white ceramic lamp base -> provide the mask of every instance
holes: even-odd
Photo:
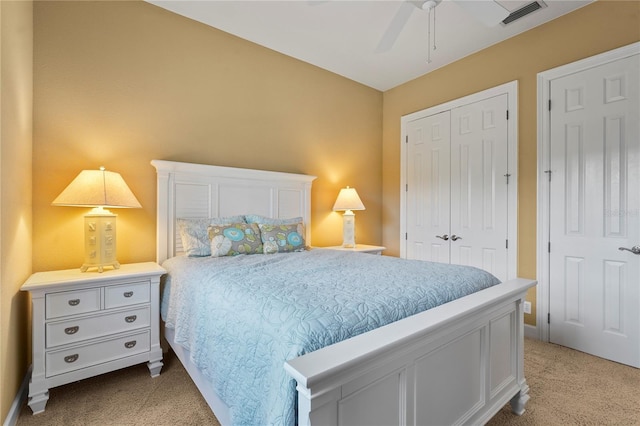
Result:
[[[103,272],[105,267],[112,267],[119,270],[120,265],[116,258],[116,221],[117,215],[113,214],[107,210],[101,209],[95,209],[85,216],[85,260],[80,269],[83,273],[92,268],[97,268],[97,272]]]
[[[355,214],[350,210],[346,210],[343,215],[343,247],[348,248],[352,248],[356,246],[355,237]]]

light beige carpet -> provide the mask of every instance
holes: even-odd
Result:
[[[640,370],[601,359],[563,347],[526,339],[525,344],[525,373],[529,385],[531,398],[522,417],[512,415],[507,405],[488,424],[492,426],[511,425],[640,425]],[[51,389],[49,402],[44,413],[34,416],[26,405],[22,408],[17,425],[217,425],[218,423],[174,354],[168,353],[161,375],[152,380],[145,365],[141,365]]]
[[[26,403],[21,412],[16,425],[42,425],[53,426],[96,425],[219,425],[213,414],[173,352],[165,354],[164,364],[160,376],[151,379],[147,366],[143,364],[50,389],[50,396],[44,412],[33,416]]]
[[[492,426],[507,425],[640,425],[640,370],[596,357],[564,347],[534,340],[525,339],[525,376],[530,387],[530,398],[523,416],[514,416],[507,405],[487,424]]]

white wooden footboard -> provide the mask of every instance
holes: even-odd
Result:
[[[435,425],[484,424],[505,404],[510,401],[514,412],[520,416],[529,397],[523,369],[523,304],[526,290],[537,283],[531,280],[515,279],[297,358],[285,363],[285,369],[297,381],[298,397],[298,425]]]

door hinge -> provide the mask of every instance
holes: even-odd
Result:
[[[408,233],[405,233],[405,240],[408,240]]]
[[[552,252],[551,251],[551,244],[552,243],[548,242],[548,253]]]
[[[508,249],[508,238],[506,241],[506,247],[504,248]]]
[[[405,143],[408,143],[408,135],[405,135]]]
[[[508,173],[504,175],[506,178],[506,183],[508,186],[509,182],[509,179],[511,175],[512,174],[508,174]]]
[[[551,101],[549,98],[548,103],[548,111],[551,111]]]
[[[509,120],[509,110],[507,110],[506,113],[506,119]]]
[[[550,324],[550,313],[548,313],[547,319],[547,323]]]
[[[408,192],[408,184],[406,184],[405,187],[405,191]]]
[[[546,173],[548,176],[548,181],[551,182],[551,178],[552,172],[551,170],[547,170],[543,172]]]

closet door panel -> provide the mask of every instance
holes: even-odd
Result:
[[[407,169],[407,258],[449,263],[450,259],[449,235],[450,221],[450,110],[416,120],[408,123],[407,155],[408,153]]]
[[[471,265],[487,270],[503,280],[507,280],[507,251],[506,242],[508,219],[507,189],[508,169],[507,95],[505,94],[456,108],[451,110],[451,219],[450,230],[451,236],[450,259],[451,263]]]

